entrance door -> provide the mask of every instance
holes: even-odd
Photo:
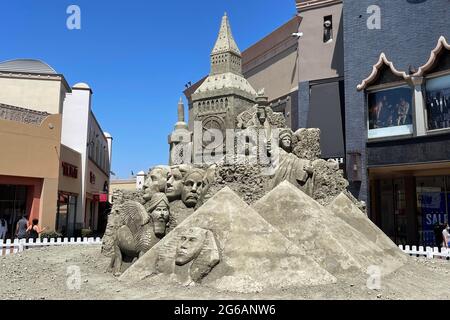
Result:
[[[27,214],[27,210],[26,206],[27,200],[27,186],[9,185],[0,185],[0,218],[5,219],[7,222],[8,227],[7,238],[12,239],[14,238],[15,231],[15,227],[17,222],[22,216]]]
[[[56,224],[56,228],[57,232],[65,236],[69,237],[74,236],[76,219],[77,203],[77,196],[64,193],[60,191],[58,202],[58,208]]]
[[[381,224],[380,227],[396,244],[407,244],[407,230],[408,220],[406,208],[406,198],[405,179],[381,179],[379,182],[379,192],[375,192],[380,195],[374,200],[378,202],[376,207],[377,209],[377,215]]]

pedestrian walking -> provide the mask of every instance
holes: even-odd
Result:
[[[6,238],[8,230],[8,226],[7,221],[3,218],[1,218],[0,221],[0,239],[2,240],[6,240]]]
[[[39,238],[40,234],[46,230],[46,228],[41,229],[38,225],[39,224],[39,220],[38,219],[34,219],[32,222],[32,223],[27,229],[27,238],[29,239],[33,239],[35,240]]]
[[[27,230],[29,226],[28,220],[27,219],[25,215],[23,215],[21,219],[17,222],[16,229],[16,237],[19,239],[25,239],[27,236]]]

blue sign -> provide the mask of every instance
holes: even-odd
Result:
[[[423,244],[432,246],[436,245],[435,241],[434,228],[437,223],[442,224],[448,222],[448,219],[446,207],[446,194],[441,192],[424,192],[422,193],[418,193],[419,209],[421,209],[422,215],[422,224],[423,240]]]

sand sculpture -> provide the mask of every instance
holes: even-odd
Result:
[[[295,132],[286,126],[283,114],[272,111],[263,90],[257,93],[243,77],[239,64],[217,66],[223,62],[213,60],[217,54],[240,59],[240,53],[232,38],[227,16],[224,16],[218,41],[212,55],[213,62],[210,77],[197,89],[192,98],[192,118],[201,122],[203,131],[234,129],[238,134],[219,140],[213,151],[220,157],[213,163],[192,161],[200,157],[201,161],[211,148],[195,150],[195,138],[184,118],[184,108],[180,102],[178,106],[178,119],[174,133],[169,137],[170,151],[170,166],[158,166],[149,170],[143,192],[117,194],[104,239],[104,253],[111,258],[111,269],[124,281],[172,281],[179,284],[209,286],[221,290],[241,292],[253,292],[273,288],[287,288],[328,284],[338,281],[347,273],[364,273],[372,266],[378,266],[384,275],[396,270],[406,262],[406,258],[390,239],[370,221],[361,209],[365,206],[346,191],[348,184],[337,161],[320,159],[320,129],[301,129]],[[235,149],[226,148],[233,138]],[[125,258],[131,259],[131,264],[124,264]],[[241,98],[232,99],[231,94]]]

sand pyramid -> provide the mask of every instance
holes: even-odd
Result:
[[[236,194],[227,186],[211,198],[204,205],[177,227],[142,257],[121,276],[121,280],[130,281],[138,281],[146,277],[150,279],[159,273],[158,268],[161,255],[165,255],[166,259],[164,263],[174,265],[176,247],[180,242],[183,232],[194,227],[210,230],[214,235],[220,254],[220,262],[201,280],[201,284],[214,287],[223,290],[245,292],[250,286],[259,290],[267,288],[283,288],[316,285],[334,283],[336,279],[311,259],[304,255],[301,250],[285,237],[251,208]]]
[[[350,225],[288,182],[285,181],[253,205],[254,209],[265,219],[279,230],[284,235],[302,249],[322,267],[334,275],[338,275],[352,271],[366,272],[368,267],[373,265],[381,267],[381,272],[385,274],[393,270],[385,268],[385,261],[386,257],[383,250]]]
[[[388,236],[373,223],[346,195],[342,193],[331,202],[327,207],[329,209],[337,216],[362,233],[367,239],[375,244],[383,250],[385,264],[389,269],[394,270],[403,265],[407,262],[407,257]],[[391,264],[389,267],[386,265]]]

